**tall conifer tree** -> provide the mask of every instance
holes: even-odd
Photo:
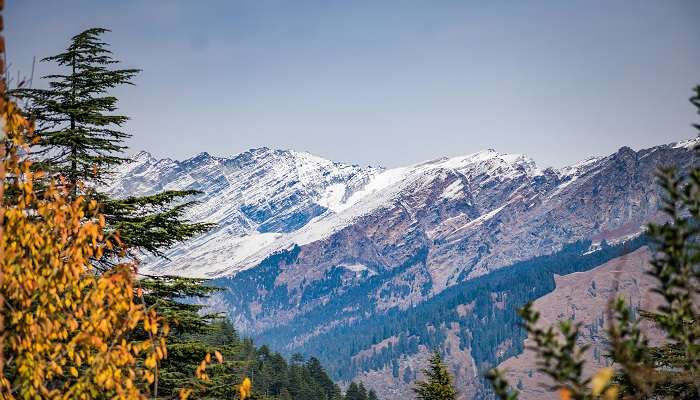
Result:
[[[370,390],[368,396],[368,400],[378,400],[378,398],[375,391],[374,390]]]
[[[100,191],[100,185],[104,184],[117,166],[130,161],[122,155],[127,148],[123,141],[131,135],[120,130],[129,117],[116,114],[118,99],[109,92],[116,87],[129,84],[139,70],[113,68],[117,63],[107,45],[100,37],[109,30],[102,28],[90,28],[73,37],[67,49],[59,54],[44,58],[43,62],[55,63],[62,72],[45,76],[49,88],[23,88],[13,91],[13,95],[28,102],[29,115],[35,122],[40,140],[31,149],[40,160],[37,166],[54,178],[61,177],[73,196],[84,195],[99,200],[108,225],[106,231],[118,231],[121,239],[129,248],[160,256],[166,248],[209,229],[211,224],[184,222],[183,213],[193,203],[184,199],[197,193],[193,191],[168,191],[148,196],[123,199],[110,199]]]
[[[194,195],[195,191],[167,191],[147,196],[122,199],[111,198],[100,189],[108,180],[116,167],[129,161],[123,154],[127,148],[124,142],[131,135],[121,130],[128,117],[117,113],[118,99],[109,92],[118,86],[130,84],[139,69],[119,69],[107,44],[100,38],[109,30],[101,28],[91,28],[73,37],[66,51],[41,61],[56,64],[60,72],[42,77],[48,81],[47,88],[19,88],[11,94],[27,102],[29,117],[34,120],[39,140],[30,148],[39,162],[35,164],[51,178],[68,189],[71,197],[83,196],[97,200],[106,221],[105,233],[117,233],[134,258],[144,254],[162,256],[167,248],[211,228],[209,223],[188,223],[183,218],[185,211],[194,203],[188,197]],[[214,289],[204,286],[201,280],[170,277],[141,279],[140,285],[147,290],[146,306],[157,308],[173,329],[168,341],[177,357],[174,361],[166,361],[160,370],[162,377],[161,390],[170,389],[180,377],[177,372],[189,377],[190,371],[172,371],[183,363],[198,364],[206,345],[188,337],[205,334],[212,331],[216,319],[214,315],[200,315],[199,306],[183,303],[184,298],[207,297]],[[107,253],[95,263],[103,269],[110,269],[114,260],[120,260],[118,253]]]
[[[435,351],[429,361],[429,366],[423,372],[427,379],[426,381],[417,381],[416,386],[413,390],[417,395],[417,400],[452,400],[456,399],[457,393],[453,385],[451,376],[447,368],[443,362],[439,352]]]
[[[73,37],[67,51],[42,61],[56,63],[65,73],[45,76],[48,81],[47,89],[25,88],[15,90],[12,95],[27,102],[28,114],[36,122],[39,141],[30,149],[39,161],[36,165],[70,191],[69,200],[81,195],[97,200],[106,221],[106,231],[116,232],[129,248],[159,256],[169,247],[210,228],[210,224],[184,222],[183,216],[188,207],[194,203],[188,199],[195,191],[168,191],[147,196],[115,199],[100,191],[101,185],[107,182],[115,168],[129,160],[122,155],[125,150],[124,140],[131,135],[120,130],[129,117],[117,114],[117,98],[108,93],[117,86],[130,84],[138,69],[112,69],[117,62],[101,37],[109,30],[93,27]],[[255,376],[254,389],[284,399],[315,400],[340,394],[340,388],[332,382],[317,360],[312,358],[306,366],[298,356],[298,364],[289,366],[279,353],[271,354],[264,345],[258,352],[250,339],[241,339],[227,320],[216,314],[202,314],[202,306],[184,300],[206,297],[218,289],[204,285],[204,280],[166,276],[143,278],[139,284],[142,294],[139,305],[156,308],[171,328],[168,338],[168,358],[158,364],[158,388],[153,388],[154,398],[176,398],[179,387],[192,387],[197,398],[232,398],[236,389],[235,384],[249,374]],[[207,371],[210,381],[205,383],[193,380],[192,373],[205,357],[219,353],[224,361],[211,366]],[[141,328],[131,334],[133,340],[148,340],[150,334]],[[101,265],[109,266],[111,260],[107,257],[99,260]],[[290,382],[287,375],[298,378],[298,382]]]
[[[118,130],[128,120],[127,116],[112,114],[117,108],[117,99],[107,91],[123,84],[131,84],[131,79],[138,73],[139,69],[111,69],[110,66],[116,63],[106,45],[99,37],[108,30],[100,28],[91,28],[73,37],[70,45],[63,53],[44,58],[42,62],[52,62],[65,72],[44,76],[48,81],[48,89],[35,89],[29,88],[16,90],[13,95],[30,100],[30,116],[35,120],[41,140],[37,151],[41,156],[40,168],[45,172],[63,176],[71,187],[72,195],[77,194],[77,181],[102,183],[110,169],[127,160],[119,155],[125,148],[123,141],[131,135]]]
[[[365,400],[363,399],[362,399],[359,387],[355,382],[351,382],[346,392],[345,396],[345,400]]]

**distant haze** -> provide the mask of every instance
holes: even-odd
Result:
[[[690,124],[700,119],[688,101],[693,86],[700,83],[700,2],[694,1],[387,1],[166,1],[23,0],[6,2],[5,31],[12,74],[30,75],[32,57],[42,58],[65,49],[71,36],[94,25],[113,29],[105,38],[125,67],[143,68],[134,86],[117,89],[121,111],[132,118],[126,128],[135,136],[129,143],[134,151],[146,150],[159,157],[185,158],[204,150],[222,157],[260,146],[301,150],[342,162],[391,166],[410,164],[440,156],[466,154],[487,148],[530,155],[542,166],[560,166],[593,155],[610,153],[624,145],[640,148],[695,136]],[[36,76],[54,72],[48,65],[38,64],[33,86],[43,86]]]

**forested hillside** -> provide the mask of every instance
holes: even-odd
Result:
[[[329,369],[333,378],[345,381],[360,378],[381,395],[409,395],[411,387],[432,348],[442,349],[462,390],[474,396],[489,390],[484,373],[506,358],[521,352],[525,333],[519,326],[517,308],[552,291],[554,287],[554,276],[588,270],[616,257],[634,251],[648,242],[642,236],[623,243],[610,245],[603,242],[592,250],[590,241],[573,243],[558,252],[511,265],[485,276],[469,280],[449,288],[429,300],[404,310],[394,309],[368,319],[360,318],[371,313],[372,305],[366,301],[367,297],[385,277],[379,275],[368,277],[354,289],[329,301],[324,308],[312,311],[283,328],[266,330],[255,338],[287,352],[299,352],[316,355]],[[275,267],[281,257],[293,262],[298,248],[272,257],[261,264],[262,268],[240,273],[234,282],[247,282],[241,286],[250,292],[264,285],[266,280],[273,281],[279,272]],[[323,331],[309,338],[307,327],[331,320],[344,320],[350,322]],[[283,286],[268,294],[271,303],[278,295],[281,302],[286,301],[286,290]],[[233,280],[219,279],[211,282],[225,288]],[[229,295],[246,295],[243,291],[228,291]],[[334,285],[318,285],[318,292]],[[425,253],[419,253],[416,257],[425,257]]]
[[[232,325],[225,320],[214,324],[207,334],[187,335],[178,343],[170,346],[168,358],[162,363],[162,382],[180,383],[171,385],[171,391],[165,390],[161,393],[167,398],[177,393],[175,389],[190,381],[192,372],[199,362],[209,353],[220,352],[224,361],[220,364],[214,364],[207,370],[210,380],[206,383],[197,383],[196,399],[211,399],[234,398],[238,392],[237,384],[247,377],[251,378],[253,391],[255,399],[306,400],[332,399],[337,400],[365,400],[369,394],[366,390],[364,399],[343,396],[339,387],[329,378],[318,359],[313,357],[304,357],[299,354],[292,355],[289,362],[279,352],[274,352],[266,345],[256,346],[251,339],[239,337]]]

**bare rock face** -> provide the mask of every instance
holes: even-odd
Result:
[[[121,171],[109,190],[119,196],[146,194],[165,189],[198,189],[200,203],[188,217],[218,223],[217,228],[167,252],[168,260],[146,260],[144,267],[149,273],[207,277],[226,289],[209,300],[210,307],[227,313],[241,331],[287,352],[312,350],[348,356],[345,360],[321,359],[341,381],[358,377],[388,400],[405,397],[429,349],[436,346],[445,354],[458,378],[465,398],[479,397],[486,389],[482,373],[520,350],[523,339],[518,329],[492,337],[485,331],[512,317],[515,302],[553,290],[548,281],[530,288],[511,284],[522,292],[483,290],[484,295],[450,307],[449,320],[418,327],[423,334],[413,341],[406,337],[362,362],[350,360],[402,331],[378,332],[376,340],[353,343],[343,352],[333,347],[332,337],[356,325],[371,329],[373,323],[400,326],[396,314],[409,321],[422,306],[451,295],[465,283],[496,275],[504,267],[563,251],[570,244],[590,242],[590,252],[640,235],[646,222],[659,219],[660,194],[654,179],[659,165],[677,165],[684,171],[693,163],[695,140],[636,151],[626,147],[606,157],[595,157],[562,169],[541,169],[528,157],[488,150],[462,157],[439,159],[407,167],[388,169],[339,164],[304,153],[256,148],[228,159],[202,154],[186,161],[158,160],[143,152]],[[588,295],[588,285],[565,299],[576,310],[577,296]],[[484,350],[483,342],[494,346]]]
[[[609,366],[609,361],[604,356],[608,350],[605,333],[608,325],[608,305],[610,300],[619,293],[625,296],[635,310],[653,310],[664,302],[662,298],[650,290],[656,286],[655,279],[648,274],[651,255],[648,247],[643,247],[633,252],[612,260],[589,271],[576,273],[556,278],[556,289],[534,302],[534,308],[541,313],[541,327],[550,326],[561,320],[571,320],[584,324],[578,344],[587,344],[591,346],[586,353],[587,364],[585,373],[589,376],[602,367]],[[542,386],[552,382],[547,377],[537,371],[535,354],[527,349],[521,355],[507,359],[499,367],[506,370],[511,383],[522,388],[520,399],[559,399],[558,394],[550,392]],[[643,329],[652,344],[659,343],[662,337],[661,333],[651,325],[643,325]],[[529,338],[524,345],[530,344]]]

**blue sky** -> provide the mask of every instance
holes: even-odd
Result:
[[[28,76],[32,60],[60,52],[74,33],[98,25],[114,31],[105,37],[124,66],[143,68],[133,87],[119,88],[120,111],[133,118],[126,127],[134,136],[129,143],[134,151],[145,149],[160,157],[186,158],[204,150],[223,157],[260,146],[303,150],[338,161],[387,166],[403,165],[447,155],[465,154],[487,148],[530,155],[542,166],[562,166],[594,154],[609,154],[625,144],[637,149],[695,136],[690,123],[700,120],[687,100],[691,87],[700,82],[700,2],[694,1],[337,1],[166,1],[148,0],[90,1],[10,0],[5,11],[8,56],[12,69]],[[51,66],[39,64],[35,76],[52,72]]]

